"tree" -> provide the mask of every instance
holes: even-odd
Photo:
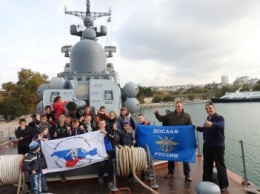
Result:
[[[16,98],[12,97],[8,98],[7,97],[4,101],[0,102],[0,111],[1,115],[3,115],[6,120],[8,120],[10,115],[10,117],[11,121],[12,120],[24,114],[25,111],[26,113],[26,106],[22,103]]]
[[[149,97],[153,96],[153,93],[150,87],[146,87],[138,86],[139,88],[139,92],[137,96],[137,97],[140,96],[144,96]]]
[[[163,97],[163,101],[168,102],[173,102],[174,101],[174,97],[170,95],[165,96]]]
[[[152,101],[153,103],[157,103],[162,101],[162,97],[158,96],[155,96]]]
[[[137,98],[141,104],[142,103],[144,102],[144,97],[152,97],[153,95],[153,93],[150,87],[143,87],[139,85],[138,88],[139,86],[139,91],[137,97]]]
[[[254,91],[260,91],[260,83],[258,83],[254,85],[253,90]]]
[[[1,103],[4,99],[4,94],[0,92],[0,101]]]
[[[193,93],[192,93],[188,94],[189,101],[190,99],[191,101],[195,99],[195,94]]]
[[[37,104],[40,100],[37,94],[37,88],[44,83],[47,83],[48,76],[44,74],[41,74],[37,72],[34,72],[29,69],[24,69],[22,68],[18,73],[18,82],[16,83],[11,82],[3,83],[1,88],[5,89],[3,102],[8,104],[9,106],[5,106],[5,110],[4,110],[1,105],[0,114],[5,115],[8,113],[11,117],[14,116],[16,117],[24,114],[28,114],[36,111],[36,108]],[[12,104],[9,103],[13,103],[16,106],[10,106]]]

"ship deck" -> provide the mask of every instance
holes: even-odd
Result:
[[[203,160],[201,157],[197,157],[196,163],[191,163],[191,172],[192,182],[186,182],[183,174],[182,163],[177,163],[176,165],[174,177],[165,180],[164,176],[167,172],[167,162],[162,162],[156,166],[156,181],[159,187],[156,191],[162,194],[196,194],[196,185],[201,182],[201,180],[203,169]],[[55,180],[49,181],[48,179],[49,192],[56,194],[90,194],[111,193],[106,184],[102,186],[98,185],[96,177],[87,179],[86,178],[74,180],[67,177],[68,180],[65,182]],[[126,188],[121,191],[116,193],[119,193],[147,194],[151,192],[146,189],[140,184],[138,182],[134,183],[128,181],[126,177],[117,177],[117,188]],[[230,185],[228,189],[224,194],[236,194],[245,193],[244,186],[240,183],[242,182],[242,178],[230,171],[228,171]],[[9,194],[16,193],[17,188],[12,185],[2,185],[0,188],[0,194]],[[0,149],[0,155],[13,154],[17,154],[17,147],[6,146],[6,147]],[[146,181],[144,183],[150,186],[150,182]],[[130,190],[127,192],[128,188]]]

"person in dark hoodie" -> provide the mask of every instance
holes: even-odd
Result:
[[[210,102],[206,104],[205,109],[208,115],[204,124],[204,126],[200,127],[196,127],[196,128],[199,132],[203,132],[203,137],[204,141],[203,148],[203,158],[204,156],[203,165],[203,181],[212,181],[213,170],[214,162],[215,162],[218,173],[218,181],[221,191],[221,192],[225,192],[227,189],[229,185],[228,177],[227,176],[227,172],[224,160],[225,143],[224,126],[225,122],[223,117],[221,115],[217,114],[214,105]]]
[[[115,112],[114,111],[110,111],[109,114],[109,118],[106,122],[107,124],[107,128],[108,126],[114,135],[115,135],[116,139],[114,140],[114,144],[120,144],[120,135],[118,131],[122,131],[121,125],[117,117]]]
[[[30,193],[34,194],[38,194],[42,193],[42,174],[41,159],[40,154],[41,156],[40,149],[40,145],[38,142],[34,141],[29,144],[30,152],[25,156],[24,161],[24,170],[28,172],[30,177],[31,191]]]
[[[29,152],[29,144],[31,143],[33,136],[33,128],[32,128],[28,126],[27,127],[26,120],[22,118],[22,119],[19,120],[19,126],[15,132],[16,137],[18,140],[18,154],[23,154],[23,155]]]
[[[41,146],[41,141],[46,141],[50,140],[48,126],[44,125],[45,124],[40,124],[37,129],[38,130],[38,134],[33,137],[33,141],[35,141],[39,143]],[[48,186],[45,174],[42,174],[41,178],[42,180],[42,192],[48,192]],[[43,169],[47,168],[47,164],[44,156],[41,151],[40,160],[41,158],[41,165],[42,169]]]
[[[131,129],[131,125],[130,121],[126,120],[123,123],[123,130],[119,131],[118,131],[120,135],[121,143],[121,145],[126,146],[134,146],[135,142],[135,141],[134,137],[133,132]],[[128,176],[128,180],[131,182],[136,182],[136,180],[133,176],[133,174],[131,171]]]
[[[31,120],[33,121],[29,122],[28,126],[32,128],[33,129],[38,126],[40,122],[37,118],[37,115],[36,114],[32,114],[30,117],[33,119]]]
[[[104,175],[105,170],[107,167],[108,177],[108,186],[110,190],[114,187],[113,178],[114,174],[113,169],[113,162],[114,154],[113,145],[112,145],[115,138],[115,137],[110,129],[111,128],[106,127],[106,121],[102,119],[100,119],[98,125],[98,130],[100,130],[100,132],[105,134],[104,140],[106,152],[107,152],[107,158],[106,160],[99,163],[98,164],[98,181],[99,185],[103,185],[104,183],[103,177]]]
[[[72,119],[72,123],[71,136],[73,136],[78,135],[86,133],[85,125],[79,122],[80,121],[76,118],[74,118]]]
[[[48,122],[53,126],[57,125],[56,124],[54,114],[52,114],[52,109],[50,105],[46,105],[48,106],[45,106],[45,113],[47,117]]]
[[[56,125],[51,127],[50,131],[50,135],[51,139],[57,139],[62,138],[69,137],[71,132],[69,127],[69,130],[65,122],[65,118],[66,120],[65,114],[61,113],[59,117],[59,123]]]

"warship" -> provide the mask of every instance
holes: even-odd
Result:
[[[107,111],[114,111],[118,114],[121,106],[126,106],[130,113],[134,113],[138,111],[140,105],[136,97],[138,93],[138,86],[132,82],[127,83],[122,89],[120,86],[118,73],[114,69],[114,64],[105,62],[107,58],[112,57],[116,50],[116,46],[106,46],[103,48],[97,41],[97,37],[107,36],[107,26],[95,27],[93,22],[100,17],[107,17],[108,21],[111,16],[111,11],[106,13],[100,12],[90,12],[90,1],[86,0],[86,11],[67,11],[65,8],[65,14],[73,15],[82,19],[85,29],[83,30],[77,25],[70,25],[70,34],[79,37],[79,41],[74,46],[70,45],[61,46],[61,51],[65,57],[69,58],[70,62],[65,64],[64,71],[58,74],[57,77],[53,77],[48,84],[43,84],[38,88],[37,93],[41,100],[37,106],[37,113],[44,113],[44,107],[52,104],[56,96],[60,96],[65,100],[69,102],[66,107],[68,112],[76,109],[80,112],[81,108],[86,105],[89,105],[93,111],[99,109],[100,106],[105,106]],[[199,157],[194,165],[191,165],[193,182],[185,182],[182,175],[182,171],[181,167],[176,168],[175,177],[170,179],[165,179],[164,176],[167,172],[167,166],[165,161],[153,161],[149,153],[149,148],[146,149],[148,164],[148,172],[146,178],[147,182],[142,184],[151,185],[152,190],[148,190],[142,186],[127,182],[125,178],[117,177],[118,185],[110,190],[119,193],[124,190],[128,193],[141,193],[154,193],[152,189],[158,189],[155,178],[160,186],[157,192],[164,193],[184,193],[195,194],[197,185],[201,182],[202,173],[203,159]],[[55,193],[108,193],[108,188],[98,186],[95,178],[97,177],[96,167],[90,166],[64,172],[68,181],[65,183],[58,181],[57,173],[46,174],[49,186],[49,190]],[[244,187],[239,184],[241,177],[234,177],[234,174],[230,180],[229,191],[224,193],[244,193]],[[0,193],[13,193],[17,191],[17,193],[23,193],[25,189],[20,190],[10,186],[11,185],[2,186],[5,181],[4,170],[0,168],[2,176],[0,176]],[[17,148],[13,146],[2,146],[0,150],[0,155],[9,156],[17,154]],[[19,167],[16,160],[16,170],[18,173]],[[228,172],[231,178],[233,172]],[[86,184],[86,178],[90,184]],[[19,187],[21,182],[19,178]],[[155,168],[157,173],[155,176]]]
[[[98,110],[100,106],[105,106],[107,111],[115,111],[118,115],[121,105],[126,106],[129,112],[132,113],[136,112],[140,107],[139,101],[136,98],[138,91],[138,86],[132,82],[128,82],[121,90],[118,73],[114,70],[114,64],[110,63],[106,63],[106,59],[113,56],[116,51],[116,46],[106,46],[103,48],[97,41],[99,37],[107,35],[107,26],[101,25],[100,27],[94,26],[94,21],[101,17],[107,17],[108,22],[111,18],[111,10],[108,12],[90,12],[90,1],[86,0],[86,11],[68,11],[66,8],[64,13],[81,18],[85,29],[83,29],[78,25],[70,25],[70,34],[79,37],[79,41],[74,45],[66,45],[61,47],[61,51],[65,57],[69,58],[70,62],[65,64],[64,71],[58,74],[57,77],[53,77],[48,84],[43,84],[38,88],[37,93],[41,100],[37,106],[37,112],[41,114],[44,112],[44,106],[52,104],[56,96],[61,96],[63,100],[65,100],[69,102],[66,107],[70,111],[76,108],[78,110],[86,104],[90,106],[92,110]]]

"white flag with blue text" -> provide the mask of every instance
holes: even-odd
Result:
[[[54,140],[46,141],[41,141],[41,148],[44,155],[47,163],[47,167],[43,173],[57,172],[69,170],[82,167],[96,163],[105,160],[107,156],[104,143],[104,135],[100,131],[97,131],[79,135]]]

